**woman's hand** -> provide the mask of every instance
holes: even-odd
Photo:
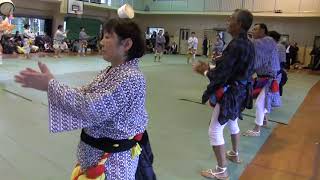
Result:
[[[192,67],[193,71],[199,74],[204,75],[204,72],[209,70],[209,64],[205,62],[201,61],[198,61],[192,65]]]
[[[15,82],[19,83],[24,87],[28,88],[32,88],[43,91],[47,91],[48,89],[48,85],[50,80],[55,78],[54,77],[46,65],[40,62],[38,62],[38,65],[41,72],[39,72],[35,70],[30,68],[26,68],[25,70],[21,71],[19,75],[15,75]]]

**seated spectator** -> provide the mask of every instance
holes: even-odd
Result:
[[[18,42],[22,43],[22,36],[19,31],[16,31],[14,38],[15,42]]]
[[[22,40],[21,35],[19,39],[19,37],[17,38],[15,37],[14,39],[15,47],[19,46],[22,47],[23,45],[23,38]]]
[[[71,51],[74,52],[78,52],[80,48],[80,44],[79,40],[75,40],[72,44]]]
[[[14,53],[16,49],[14,41],[14,37],[11,37],[11,35],[3,35],[2,37],[1,44],[3,49],[3,53],[6,54],[12,54]]]
[[[65,42],[69,50],[71,48],[72,44],[71,45],[71,40],[70,39],[66,39]]]
[[[44,46],[45,48],[45,50],[44,51],[48,53],[50,53],[54,52],[53,44],[49,42],[46,42]]]
[[[44,48],[45,41],[44,40],[44,36],[36,36],[35,39],[34,43],[36,47],[37,46],[38,46],[40,51],[44,51],[45,47]]]
[[[173,54],[178,54],[178,48],[176,43],[174,41],[170,47],[170,53]]]
[[[46,33],[43,38],[45,42],[46,42],[49,43],[47,42],[53,43],[53,39],[49,36],[48,36]]]
[[[90,51],[97,51],[98,50],[97,43],[98,45],[97,41],[98,43],[98,38],[96,37],[92,37],[88,39],[87,44],[87,48],[90,49],[92,50]]]
[[[154,48],[151,42],[152,41],[150,41],[146,43],[146,51],[152,53],[153,52],[153,48]]]

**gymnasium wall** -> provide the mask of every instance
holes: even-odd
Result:
[[[185,13],[192,12],[229,12],[235,9],[240,8],[248,9],[252,11],[261,12],[272,12],[275,10],[282,10],[283,13],[305,13],[316,12],[320,13],[320,0],[100,0],[102,6],[109,8],[118,8],[123,4],[127,3],[133,6],[135,10],[143,11],[148,7],[147,9],[151,11],[162,11],[173,12],[180,11]],[[44,0],[47,1],[59,1],[57,0]]]
[[[16,9],[14,13],[15,16],[30,16],[48,18],[53,18],[54,15],[58,12],[60,7],[60,3],[53,3],[45,2],[37,0],[12,0],[16,7]]]
[[[178,42],[179,36],[179,32],[180,28],[186,28],[196,32],[199,39],[199,47],[202,43],[204,29],[222,28],[226,28],[226,22],[227,16],[198,15],[137,15],[136,21],[140,24],[144,31],[150,26],[157,27],[163,27],[168,31],[170,35],[174,37],[174,41]],[[282,34],[288,34],[290,41],[296,41],[300,47],[299,56],[301,61],[305,61],[306,64],[310,61],[310,57],[308,55],[304,56],[304,54],[308,54],[313,45],[314,37],[316,35],[320,36],[320,17],[314,18],[310,18],[298,17],[294,18],[274,17],[257,17],[254,19],[254,23],[262,22],[267,24],[270,30],[275,30]],[[306,45],[306,53],[303,52]],[[197,50],[201,50],[201,46],[200,48]]]
[[[67,23],[66,29],[69,30],[68,37],[68,39],[74,40],[75,39],[79,39],[79,37],[80,27],[84,27],[86,31],[87,34],[92,37],[98,37],[100,32],[100,26],[102,22],[100,20],[84,18],[80,19],[75,17],[69,17],[67,18],[66,19],[66,25]]]
[[[145,5],[149,6],[150,11],[177,11],[200,12],[229,12],[235,9],[239,8],[248,9],[252,11],[267,12],[272,12],[275,10],[281,10],[285,13],[308,12],[320,12],[320,0],[144,0]]]
[[[204,29],[225,28],[226,15],[184,15],[174,14],[176,15],[165,14],[161,15],[157,14],[151,14],[159,10],[171,10],[178,11],[180,7],[182,11],[186,5],[194,11],[198,8],[200,10],[207,7],[208,11],[213,11],[216,6],[214,3],[221,0],[180,0],[173,3],[173,0],[169,1],[157,0],[126,0],[120,1],[116,0],[112,0],[110,7],[106,4],[97,6],[86,3],[84,10],[85,12],[82,18],[89,19],[96,19],[102,22],[112,17],[117,17],[116,8],[125,3],[133,4],[136,9],[141,10],[143,9],[145,5],[150,5],[150,10],[155,11],[150,13],[141,11],[137,13],[135,19],[145,31],[148,26],[155,26],[164,27],[169,33],[173,37],[174,41],[178,42],[180,28],[188,28],[192,31],[196,32],[201,45]],[[283,34],[288,34],[291,40],[297,41],[300,47],[299,58],[307,63],[310,59],[307,55],[312,47],[315,35],[320,35],[320,17],[303,17],[301,13],[301,17],[264,17],[260,16],[255,18],[255,22],[263,22],[267,24],[270,30],[276,30]],[[21,16],[25,15],[38,17],[49,18],[53,18],[53,33],[59,24],[63,24],[64,19],[67,17],[71,17],[75,18],[77,16],[61,13],[61,5],[67,0],[62,0],[61,2],[37,0],[12,0],[16,5],[16,9],[15,14]],[[295,11],[296,9],[318,11],[320,7],[319,0],[302,0],[310,2],[296,6],[296,0],[292,1],[284,0],[276,0],[278,7],[283,8],[287,11]],[[269,10],[264,8],[272,8],[262,3],[268,1],[257,0],[253,0],[257,3],[255,3],[254,7],[248,7],[255,10]],[[249,0],[244,0],[245,4],[241,5],[250,6]],[[237,0],[228,0],[236,3]],[[285,7],[286,4],[290,4],[290,6]],[[224,7],[221,3],[220,8]],[[224,0],[220,2],[226,2]]]

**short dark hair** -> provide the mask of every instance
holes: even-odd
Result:
[[[279,42],[281,37],[281,35],[276,31],[270,31],[268,34],[269,36],[273,38],[276,42]]]
[[[191,32],[191,34],[195,34],[195,32]]]
[[[131,39],[133,43],[127,54],[127,59],[125,60],[129,61],[135,58],[139,58],[143,56],[145,53],[145,39],[143,34],[141,30],[137,24],[132,20],[128,19],[123,19],[115,18],[109,20],[104,24],[103,28],[103,32],[111,33],[113,32],[118,35],[119,40],[123,40],[127,38]]]
[[[27,29],[31,26],[29,24],[25,24],[24,27],[24,29]]]
[[[58,25],[58,29],[63,28],[63,26],[62,25]]]
[[[266,24],[262,23],[258,23],[254,25],[259,25],[260,28],[264,30],[265,35],[268,35],[268,29]]]
[[[242,23],[241,24],[242,29],[243,29],[247,32],[250,28],[252,25],[253,20],[253,16],[251,12],[249,10],[243,9],[237,9],[233,12],[237,13],[237,21]]]
[[[80,27],[80,31],[81,30],[85,27]]]

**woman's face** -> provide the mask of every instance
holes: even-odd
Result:
[[[112,33],[105,32],[104,35],[104,36],[101,42],[102,48],[102,53],[104,60],[111,62],[115,60],[122,59],[124,58],[125,52],[124,54],[124,49],[120,41],[119,43],[119,39],[116,33],[112,32]]]

